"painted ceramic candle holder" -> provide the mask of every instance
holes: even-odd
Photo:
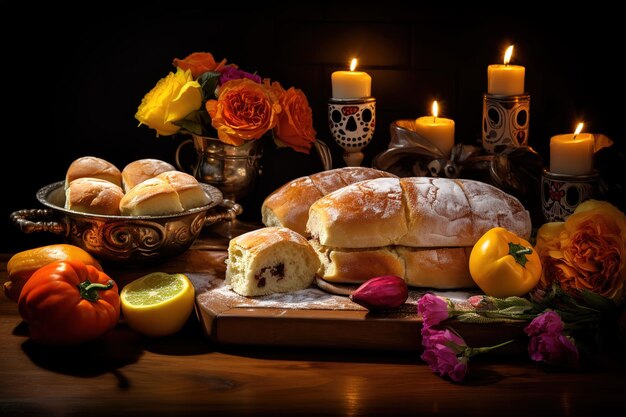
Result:
[[[593,172],[587,175],[569,175],[557,174],[544,169],[542,170],[542,184],[541,189],[542,205],[542,209],[544,217],[547,222],[564,221],[568,216],[572,214],[578,205],[587,199],[592,198],[597,194],[599,178],[598,172],[594,170]]]
[[[347,166],[360,166],[364,157],[362,149],[370,143],[373,137],[376,123],[376,100],[372,97],[352,99],[342,99],[330,98],[328,104],[328,115],[329,127],[334,139],[339,146],[344,149],[343,158]]]
[[[484,94],[483,99],[483,119],[482,138],[483,146],[488,153],[502,153],[515,148],[527,145],[528,141],[529,128],[530,94],[525,94],[508,96],[504,95]]]

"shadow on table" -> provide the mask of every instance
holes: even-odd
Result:
[[[213,350],[209,342],[204,336],[203,330],[195,314],[192,314],[182,329],[174,335],[165,337],[157,338],[141,337],[141,343],[143,349],[150,352],[163,355],[186,356],[199,355],[209,353]]]
[[[125,366],[138,362],[145,351],[165,355],[197,355],[210,352],[212,347],[203,336],[202,330],[196,318],[192,316],[180,332],[168,337],[156,338],[151,338],[143,336],[128,327],[123,321],[101,338],[94,341],[75,346],[48,346],[39,344],[29,339],[25,340],[21,345],[24,352],[34,364],[50,371],[73,376],[88,378],[108,373],[114,374],[118,379],[118,388],[123,389],[130,388],[130,383],[120,370]],[[12,332],[15,336],[29,337],[28,325],[22,321]]]
[[[101,338],[95,341],[75,346],[61,346],[63,347],[41,345],[29,339],[22,343],[22,348],[26,355],[38,366],[54,372],[85,378],[94,377],[107,373],[111,373],[117,377],[119,389],[127,389],[130,385],[129,380],[118,370],[125,366],[137,362],[143,353],[137,334],[126,327],[118,326]],[[26,324],[20,324],[13,334],[24,331],[20,327]]]

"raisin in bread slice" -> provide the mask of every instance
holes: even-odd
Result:
[[[255,296],[296,291],[310,286],[320,265],[320,260],[305,238],[292,230],[282,227],[267,227],[243,234],[231,240],[229,244],[226,274],[226,284],[230,285],[234,291],[243,296]]]

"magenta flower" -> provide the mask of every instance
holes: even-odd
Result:
[[[433,372],[443,377],[448,377],[455,382],[459,382],[463,380],[468,370],[468,357],[464,354],[467,348],[466,344],[462,338],[449,330],[436,330],[424,325],[421,332],[422,334],[422,343],[424,347],[424,351],[421,357],[429,366]]]
[[[238,79],[247,78],[255,82],[260,83],[263,81],[259,75],[254,74],[241,70],[234,66],[229,65],[223,67],[220,71],[221,73],[219,81],[221,86],[228,81]]]
[[[579,357],[579,353],[572,339],[563,334],[564,329],[564,325],[559,315],[553,311],[548,311],[536,317],[523,331],[530,337],[528,349],[531,359],[535,361],[542,361],[550,364],[563,365],[574,367],[578,365]]]
[[[423,319],[423,323],[424,327],[428,327],[436,325],[449,318],[448,303],[441,298],[433,294],[426,294],[418,300],[418,311],[421,315]]]

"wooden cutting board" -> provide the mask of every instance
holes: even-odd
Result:
[[[406,304],[400,308],[388,312],[372,313],[352,302],[345,296],[331,294],[314,287],[292,293],[251,298],[240,296],[224,283],[224,272],[219,270],[209,272],[187,273],[196,288],[196,312],[207,336],[218,344],[343,349],[359,349],[393,351],[422,351],[420,332],[422,322],[417,313],[416,303],[423,291],[411,291]],[[524,352],[524,347],[522,326],[509,324],[485,325],[470,324],[452,321],[450,325],[465,338],[468,345],[476,347],[494,345],[513,338],[520,338],[520,343],[507,346],[502,352],[515,354]],[[462,300],[468,293],[448,292],[440,294]]]

